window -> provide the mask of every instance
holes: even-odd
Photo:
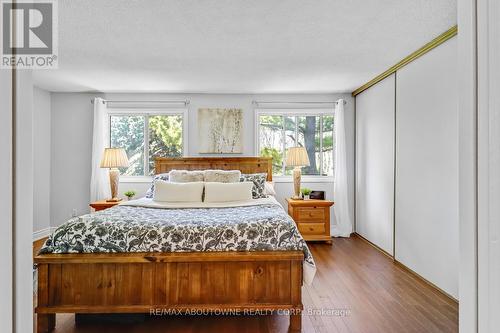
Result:
[[[145,112],[130,112],[110,111],[110,146],[124,148],[127,154],[129,161],[129,167],[120,169],[122,175],[129,176],[146,176],[154,174],[154,157],[174,157],[183,156],[184,152],[185,138],[185,111],[174,112],[170,111],[149,113]]]
[[[320,112],[314,113],[314,111],[298,112],[296,110],[284,112],[283,110],[257,110],[258,142],[258,148],[260,155],[273,158],[273,175],[278,176],[292,175],[292,168],[285,165],[286,155],[287,148],[298,146],[305,147],[310,161],[310,166],[302,168],[302,175],[329,176],[333,176],[334,172],[334,123],[333,110],[327,110]]]

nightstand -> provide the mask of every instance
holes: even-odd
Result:
[[[99,211],[110,208],[114,206],[119,204],[122,201],[114,202],[109,202],[105,200],[101,200],[103,201],[97,201],[89,204],[89,206],[93,208],[95,211]]]
[[[323,200],[296,200],[287,198],[288,206],[288,213],[294,220],[301,234],[306,241],[325,241],[330,245],[332,242],[330,234],[330,208],[334,203],[333,201]]]

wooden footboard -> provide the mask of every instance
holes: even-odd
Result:
[[[303,252],[298,251],[268,251],[260,252],[158,253],[94,254],[48,254],[36,256],[35,261],[38,267],[38,303],[36,308],[38,332],[49,332],[55,327],[55,313],[134,313],[167,314],[171,311],[198,311],[218,313],[228,311],[251,314],[257,311],[290,309],[290,331],[300,331],[302,306],[301,297]]]

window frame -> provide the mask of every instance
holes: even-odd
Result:
[[[335,123],[335,108],[259,108],[254,110],[254,116],[255,130],[254,135],[255,139],[254,144],[256,156],[260,156],[260,116],[265,116],[265,115],[286,117],[295,116],[319,116],[328,115],[334,117],[334,125]],[[334,182],[334,176],[310,175],[302,175],[302,182]],[[273,181],[278,182],[293,182],[292,176],[283,174],[284,175],[273,175]],[[320,117],[321,130],[320,131],[320,151],[322,151],[323,135],[323,121]],[[286,140],[283,140],[283,151],[285,151],[286,144]],[[322,170],[322,165],[323,161],[321,157],[320,164],[320,170]],[[331,154],[335,154],[336,146],[334,146]],[[335,137],[335,125],[332,132]]]
[[[111,116],[145,116],[144,133],[144,171],[149,170],[149,116],[168,115],[182,116],[182,141],[183,139],[182,148],[182,156],[188,156],[188,108],[144,108],[136,107],[132,108],[111,108],[107,110],[109,133],[107,143],[109,148],[111,145]],[[120,176],[120,183],[141,182],[151,182],[151,176],[147,175],[143,175],[139,176]]]

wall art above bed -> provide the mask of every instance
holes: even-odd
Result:
[[[198,131],[199,153],[224,153],[231,154],[242,153],[243,140],[242,135],[243,114],[242,109],[230,108],[200,108],[198,111]]]

